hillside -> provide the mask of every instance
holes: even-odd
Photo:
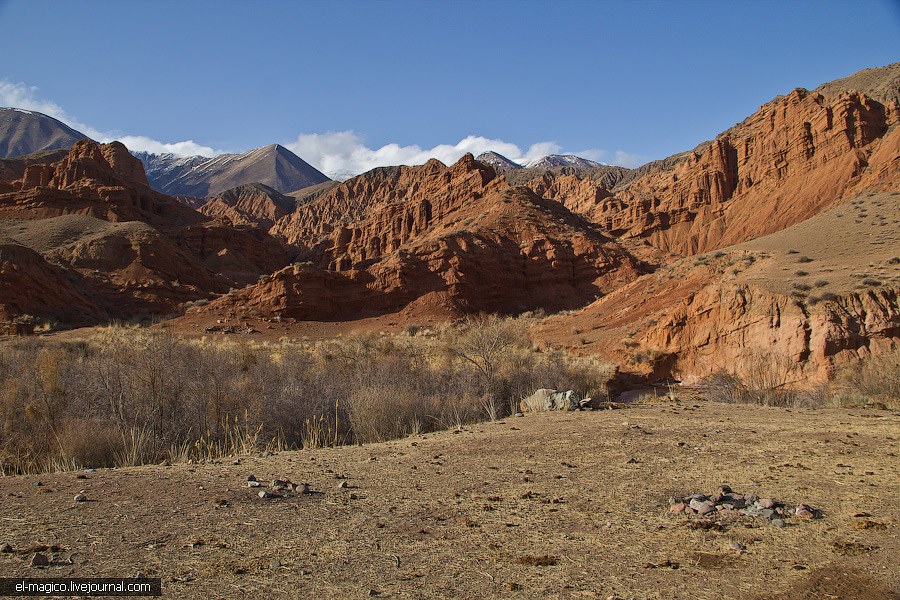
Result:
[[[0,276],[14,283],[4,290],[1,309],[6,320],[27,316],[40,320],[52,320],[64,325],[102,323],[111,318],[137,318],[174,311],[183,302],[205,299],[239,285],[244,285],[284,265],[287,257],[281,244],[256,227],[238,226],[208,217],[150,189],[140,162],[117,142],[103,146],[83,139],[58,160],[8,159],[6,173],[13,178],[0,181],[0,238],[10,244],[10,250],[21,259],[3,263]],[[46,301],[56,295],[60,301]]]
[[[15,157],[38,152],[63,149],[67,150],[78,141],[88,137],[56,119],[38,112],[12,108],[0,108],[0,158]]]
[[[854,361],[895,348],[900,334],[900,255],[900,191],[864,194],[786,230],[745,243],[676,262],[619,289],[574,314],[551,318],[534,335],[540,340],[607,355],[634,370],[660,377],[672,375],[689,383],[723,369],[749,376],[764,363],[773,367],[785,382],[822,381]]]

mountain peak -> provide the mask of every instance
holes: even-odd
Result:
[[[73,146],[78,140],[87,139],[87,136],[75,130],[58,120],[42,113],[16,108],[0,108],[0,158],[14,157],[49,150],[67,149]]]
[[[494,168],[496,172],[500,175],[523,168],[521,165],[494,151],[488,151],[479,155],[476,159],[477,161],[490,166]]]
[[[588,169],[608,166],[608,165],[573,155],[561,155],[556,154],[549,155],[527,162],[525,166],[529,168],[542,168],[567,167],[573,167],[577,169]]]

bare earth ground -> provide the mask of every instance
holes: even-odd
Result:
[[[0,478],[0,540],[19,551],[38,544],[62,546],[51,567],[29,567],[30,554],[0,553],[0,576],[161,576],[166,597],[240,597],[257,591],[276,597],[529,597],[704,598],[741,597],[890,598],[900,592],[898,524],[900,520],[900,412],[854,409],[795,410],[686,401],[643,403],[618,411],[542,414],[373,445],[281,453],[213,464],[160,466],[98,471],[78,480],[75,473]],[[721,531],[690,529],[689,517],[669,512],[668,497],[696,492],[711,493],[724,482],[738,492],[772,496],[789,503],[807,502],[825,515],[807,523],[791,517],[783,530],[752,518]],[[264,501],[245,482],[251,473],[264,482],[280,476],[310,484],[314,494]],[[544,555],[557,558],[556,565],[519,564]],[[77,504],[72,497],[83,489],[90,501]],[[731,548],[734,540],[747,547],[744,553]],[[343,476],[350,486],[337,488]]]

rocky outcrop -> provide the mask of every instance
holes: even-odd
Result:
[[[284,195],[265,185],[256,183],[235,187],[207,200],[198,210],[205,215],[226,220],[234,225],[243,225],[258,226],[265,230],[270,229],[277,220],[291,213],[296,209],[297,201],[293,197]]]
[[[310,320],[356,317],[397,311],[415,303],[438,305],[446,312],[518,312],[539,307],[549,310],[578,307],[639,274],[642,264],[591,224],[554,202],[542,199],[527,188],[512,188],[490,168],[468,155],[449,168],[434,160],[420,167],[378,169],[348,181],[304,205],[272,228],[297,248],[297,264],[208,306],[211,312],[247,305],[260,314]]]
[[[282,245],[257,226],[233,225],[228,221],[207,216],[149,188],[141,163],[119,143],[100,145],[87,140],[78,142],[66,155],[54,162],[24,162],[19,179],[5,181],[8,191],[0,195],[0,221],[19,220],[25,223],[12,233],[30,238],[32,245],[57,264],[48,267],[79,274],[76,288],[109,316],[126,318],[149,312],[170,312],[186,301],[202,299],[236,286],[245,285],[285,265],[288,258]],[[30,290],[21,291],[24,299],[33,298]],[[7,171],[14,175],[18,169],[10,167]],[[72,323],[78,319],[73,311]]]
[[[64,273],[46,261],[41,255],[19,244],[4,241],[0,246],[0,322],[30,317],[39,321],[64,321],[71,324],[85,324],[104,319],[106,315],[100,307],[77,289],[79,276],[75,273]]]
[[[810,306],[791,297],[772,293],[762,288],[746,285],[715,284],[707,287],[681,301],[667,317],[655,325],[640,338],[641,345],[671,358],[667,365],[669,372],[684,381],[696,381],[701,377],[720,371],[732,372],[746,379],[776,378],[785,383],[826,380],[839,368],[865,357],[897,346],[900,335],[900,310],[895,289],[881,289],[854,293]]]

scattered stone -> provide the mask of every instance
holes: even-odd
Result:
[[[247,476],[247,481],[249,482],[253,482],[257,481],[257,478],[252,474],[251,474]]]
[[[795,516],[801,519],[805,520],[809,520],[815,518],[815,513],[812,508],[805,504],[799,504],[795,510]]]
[[[523,417],[525,416],[524,413],[520,412],[517,412],[513,415],[516,417]]]
[[[630,458],[627,462],[626,464],[638,464],[638,461],[634,458]]]
[[[0,553],[11,553],[14,551],[12,546],[7,543],[3,543],[5,544],[0,545]]]
[[[261,483],[255,480],[248,480],[247,484],[249,488],[254,488],[261,487]]]
[[[310,488],[307,483],[294,484],[294,492],[301,494],[310,494]]]
[[[282,564],[280,560],[276,559],[270,562],[270,566],[273,568],[278,568],[282,566]]]
[[[338,489],[347,489],[349,486],[348,482],[346,480],[342,480],[338,485]]]
[[[39,567],[48,566],[50,563],[49,558],[44,554],[39,552],[34,554],[30,562],[30,566],[35,567]]]
[[[755,506],[761,509],[773,509],[776,504],[774,500],[770,498],[763,498],[765,499],[760,499],[755,502]]]
[[[677,502],[670,507],[670,511],[674,513],[683,513],[686,507],[684,503],[682,502]]]
[[[785,527],[785,522],[782,518],[776,518],[771,520],[771,525],[776,527],[781,528]]]
[[[32,483],[32,486],[37,487],[41,487],[44,485],[43,482],[39,481],[36,481]]]
[[[738,551],[738,552],[742,552],[746,551],[746,546],[736,541],[732,541],[730,545],[732,549]]]
[[[274,493],[267,490],[263,490],[258,493],[258,497],[264,499],[271,499],[282,498],[281,494]]]
[[[75,495],[74,497],[74,501],[77,502],[86,502],[88,499],[87,495],[82,492],[80,493]]]

